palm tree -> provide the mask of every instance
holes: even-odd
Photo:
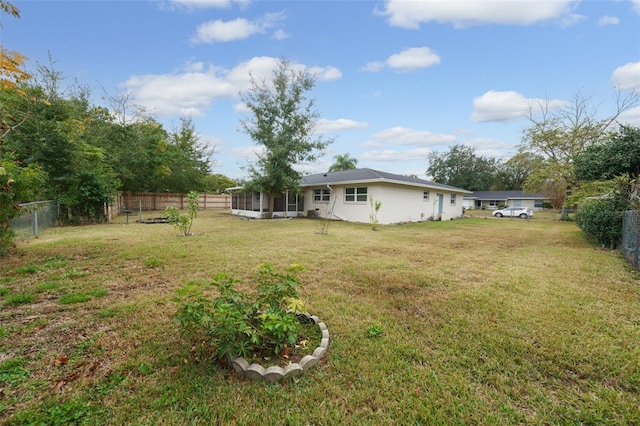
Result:
[[[351,157],[349,153],[342,155],[337,155],[333,157],[335,161],[331,166],[328,171],[333,172],[346,170],[355,169],[358,161],[356,158]]]

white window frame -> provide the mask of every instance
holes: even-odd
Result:
[[[344,199],[345,203],[366,203],[368,199],[368,187],[345,187]]]
[[[453,193],[451,194],[450,195],[450,205],[452,206],[456,206],[457,194]]]
[[[424,191],[423,194],[423,201],[429,201],[429,195],[430,197],[429,191]]]

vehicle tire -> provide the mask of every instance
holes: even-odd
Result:
[[[496,213],[495,216],[498,217],[503,217],[503,214],[501,213]]]
[[[529,216],[525,213],[522,213],[518,216],[523,219],[527,219],[528,217]]]

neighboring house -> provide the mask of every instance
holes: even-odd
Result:
[[[379,171],[367,168],[363,168],[304,176],[300,182],[302,196],[286,194],[274,205],[274,215],[281,217],[306,216],[342,220],[352,222],[370,223],[372,211],[371,201],[378,201],[382,204],[377,216],[378,224],[387,224],[433,220],[445,220],[463,217],[463,195],[472,193],[466,190],[421,179]],[[253,217],[264,217],[264,212],[268,212],[268,196],[261,194],[244,194],[237,192],[240,188],[233,188],[232,193],[232,214]]]
[[[536,211],[543,208],[543,203],[549,201],[543,194],[531,193],[525,193],[520,190],[508,190],[506,191],[476,191],[471,194],[465,194],[464,199],[464,206],[468,209],[487,209],[494,210],[503,205],[507,205],[511,207],[526,207]]]

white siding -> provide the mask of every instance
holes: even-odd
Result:
[[[431,218],[438,220],[438,194],[443,194],[443,200],[442,219],[453,219],[462,217],[462,207],[463,193],[458,193],[456,197],[456,204],[452,206],[450,202],[450,192],[434,189],[384,183],[378,183],[370,184],[361,183],[357,184],[332,187],[330,202],[318,202],[314,200],[314,188],[307,190],[305,194],[305,211],[317,209],[318,217],[338,219],[352,222],[369,223],[372,211],[370,202],[371,198],[382,203],[377,216],[379,224],[387,224],[425,221]],[[364,187],[368,187],[368,202],[345,202],[344,187]],[[424,200],[423,195],[425,191],[429,191],[429,200]]]

